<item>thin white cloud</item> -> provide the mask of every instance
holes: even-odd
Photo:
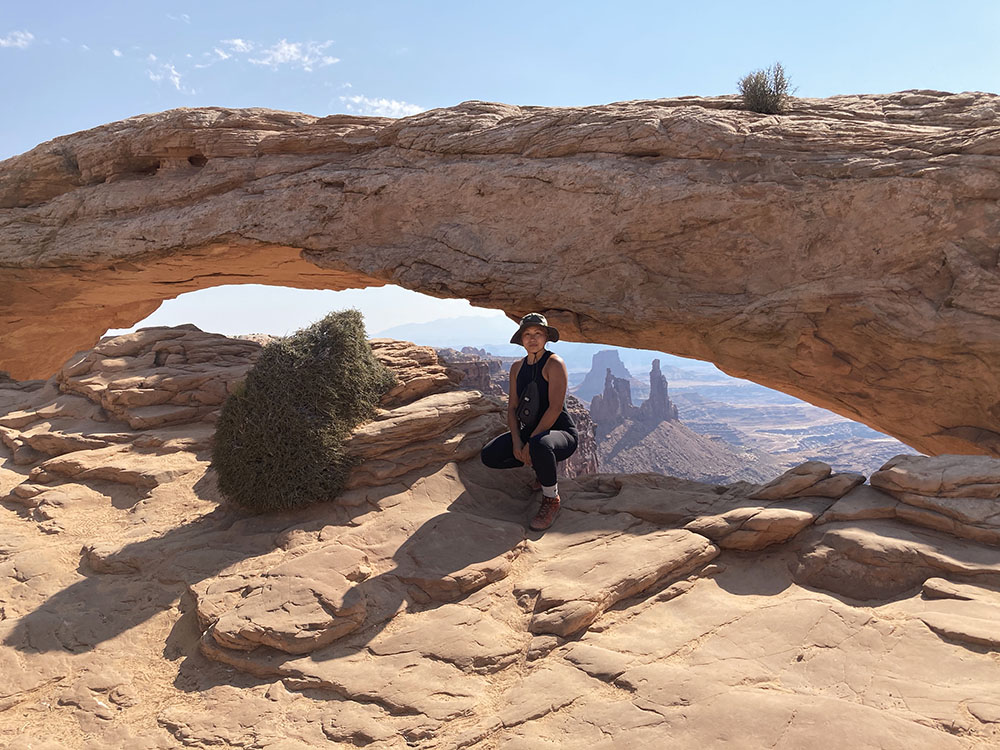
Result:
[[[327,66],[340,62],[338,58],[326,54],[325,50],[333,44],[332,40],[321,43],[313,42],[290,42],[283,39],[268,48],[261,50],[260,56],[247,59],[252,64],[270,67],[276,69],[281,66],[286,65],[299,68],[310,73],[314,68]]]
[[[164,82],[168,83],[181,93],[187,93],[194,94],[194,90],[187,89],[182,82],[182,76],[172,64],[162,63],[154,69],[147,69],[147,74],[150,80],[157,83]]]
[[[202,58],[207,60],[206,62],[198,63],[193,66],[197,69],[202,69],[210,67],[218,63],[232,58],[233,55],[225,52],[217,47],[215,47],[212,52],[206,52],[202,53]]]
[[[80,44],[80,49],[85,52],[89,52],[90,51],[90,47],[89,46],[85,44]]]
[[[254,47],[253,43],[244,40],[236,37],[235,39],[221,40],[221,44],[228,46],[233,53],[245,53],[251,51]]]
[[[22,49],[26,48],[32,43],[35,38],[32,33],[25,31],[15,30],[0,38],[0,48],[17,48]]]
[[[416,114],[425,110],[426,108],[411,103],[383,98],[371,98],[361,95],[343,96],[339,97],[344,104],[345,109],[350,113],[373,116],[381,116],[398,118]]]
[[[301,70],[307,72],[339,62],[338,58],[327,54],[327,48],[333,44],[332,40],[324,42],[289,42],[286,38],[267,48],[258,43],[240,38],[222,39],[208,51],[184,54],[184,61],[179,71],[172,62],[166,62],[150,51],[144,56],[147,76],[153,83],[170,85],[179,92],[190,94],[195,91],[184,85],[184,75],[228,61],[239,62],[248,62],[254,65],[270,67],[275,70],[282,68]],[[360,100],[350,103],[351,107],[373,106],[381,105],[382,110],[410,114],[413,105],[385,100],[365,100],[368,105]],[[112,52],[117,58],[126,56],[116,47]],[[136,57],[141,57],[144,51],[140,50]],[[423,111],[418,107],[412,111]],[[323,85],[332,86],[330,81]],[[351,88],[349,83],[343,87]]]
[[[186,24],[191,24],[191,17],[187,14],[180,14],[176,16],[171,14],[167,14],[166,16],[169,20],[182,22]]]
[[[123,54],[118,48],[112,50],[112,53],[114,56],[119,58],[123,56]]]

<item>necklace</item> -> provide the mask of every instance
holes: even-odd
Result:
[[[534,363],[529,361],[530,355],[526,356],[525,361],[528,369],[526,371],[528,375],[528,382],[536,381],[537,375],[538,365],[546,351],[544,349],[539,354]]]
[[[543,349],[536,358],[534,362],[530,362],[530,353],[525,359],[529,367],[535,368],[541,359],[544,354],[546,350]],[[532,374],[534,371],[532,369]]]

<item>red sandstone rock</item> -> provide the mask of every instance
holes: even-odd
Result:
[[[221,504],[205,459],[207,421],[134,429],[99,410],[105,393],[61,393],[55,380],[30,387],[0,387],[0,422],[15,441],[26,435],[55,450],[98,437],[113,444],[39,457],[49,484],[36,483],[6,443],[0,449],[0,493],[15,502],[0,518],[0,736],[8,746],[164,750],[175,747],[320,748],[335,743],[384,747],[503,747],[823,746],[832,732],[856,746],[975,749],[997,746],[1000,698],[995,658],[1000,597],[997,544],[971,535],[994,530],[988,490],[1000,461],[947,457],[894,460],[883,477],[897,496],[864,484],[841,498],[749,499],[756,484],[721,486],[656,475],[593,475],[561,481],[566,507],[544,536],[524,534],[533,498],[516,473],[487,470],[471,450],[499,417],[499,405],[469,391],[428,392],[389,408],[355,435],[378,467],[337,502],[253,517]],[[417,367],[421,349],[392,344],[393,358],[413,383],[444,383],[436,360]],[[89,374],[112,383],[125,382],[128,361]],[[176,364],[163,363],[142,376],[163,383]],[[188,351],[210,343],[187,330]],[[424,444],[415,454],[398,451],[423,435]]]
[[[505,310],[514,317],[541,310],[567,339],[623,344],[712,361],[727,372],[792,394],[895,436],[924,453],[1000,453],[997,310],[1000,293],[994,238],[1000,233],[1000,216],[988,209],[1000,188],[995,127],[1000,98],[992,93],[909,92],[796,100],[787,114],[776,117],[742,111],[735,97],[664,99],[575,108],[524,107],[474,101],[397,120],[337,115],[323,118],[264,110],[186,109],[136,117],[51,141],[0,164],[0,257],[5,284],[0,306],[0,367],[19,377],[48,376],[73,352],[93,346],[108,327],[130,325],[182,292],[239,281],[337,290],[390,283]],[[546,273],[533,285],[524,276],[537,277],[539,248],[544,248]]]

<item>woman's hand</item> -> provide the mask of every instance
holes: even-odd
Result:
[[[514,446],[514,456],[523,463],[528,466],[532,466],[529,445],[524,444],[519,447]]]

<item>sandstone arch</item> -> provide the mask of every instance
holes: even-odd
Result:
[[[1000,139],[996,128],[1000,96],[913,91],[894,94],[797,101],[788,117],[765,116],[739,111],[734,97],[641,101],[583,108],[547,108],[471,102],[398,120],[337,115],[323,118],[265,110],[189,109],[142,116],[54,140],[0,164],[0,367],[17,377],[49,375],[71,352],[90,346],[107,327],[130,325],[181,292],[227,283],[261,283],[336,289],[393,283],[436,296],[462,298],[514,315],[542,309],[563,328],[566,338],[656,349],[712,361],[725,371],[787,392],[882,430],[922,451],[1000,454],[1000,267]]]

